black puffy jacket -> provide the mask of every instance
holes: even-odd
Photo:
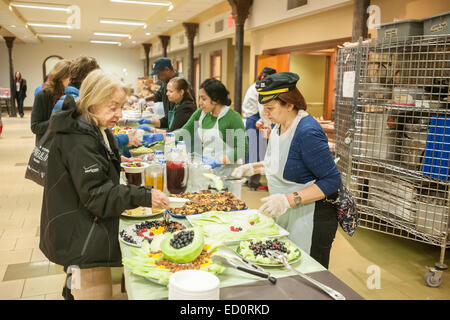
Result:
[[[50,119],[50,130],[56,133],[49,153],[47,179],[44,190],[40,229],[40,249],[50,261],[63,266],[76,266],[80,268],[107,267],[121,266],[121,255],[118,239],[119,217],[124,210],[142,206],[151,207],[151,188],[146,187],[128,186],[119,184],[120,170],[120,157],[117,144],[111,132],[107,129],[107,135],[112,152],[108,151],[99,128],[89,123],[76,113],[74,97],[68,95],[64,102],[63,110],[55,112]]]

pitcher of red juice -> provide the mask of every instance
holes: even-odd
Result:
[[[177,194],[185,192],[186,190],[188,178],[188,164],[187,157],[180,148],[172,148],[169,154],[166,159],[167,189],[172,194]]]

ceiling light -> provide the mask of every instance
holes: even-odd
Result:
[[[169,22],[173,22],[175,21],[171,19],[167,19],[167,22],[171,23]]]
[[[120,45],[120,42],[116,41],[112,41],[96,40],[92,40],[89,42],[93,43],[102,44],[114,44],[118,45],[116,44]]]
[[[11,25],[8,27],[16,28],[16,25]]]
[[[49,34],[38,34],[36,35],[40,37],[51,38],[62,38],[69,39],[73,37],[70,35],[65,35]]]
[[[94,35],[98,36],[102,36],[117,37],[130,37],[130,35],[129,34],[115,33],[108,33],[98,32],[94,32]]]
[[[174,8],[173,4],[170,4],[169,8],[167,9],[170,11],[172,11]]]
[[[140,4],[145,5],[162,6],[170,6],[171,4],[166,2],[162,2],[144,1],[126,0],[110,0],[110,2],[120,3],[131,4]]]
[[[26,24],[29,26],[38,27],[42,27],[59,28],[65,28],[69,29],[73,28],[70,25],[64,24],[45,23],[40,23],[30,22]]]
[[[152,34],[148,32],[147,31],[146,36],[150,36]]]
[[[141,21],[131,21],[123,20],[105,19],[100,19],[100,23],[107,24],[114,24],[123,25],[138,26],[142,26],[146,27],[146,23]]]
[[[69,12],[69,8],[66,6],[59,6],[44,4],[34,3],[16,2],[12,2],[11,1],[10,6],[21,8],[25,8],[38,9],[45,10],[60,11]]]

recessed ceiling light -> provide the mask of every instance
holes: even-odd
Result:
[[[98,40],[92,40],[89,42],[93,43],[102,44],[111,44],[120,45],[120,42],[116,41],[112,41]]]
[[[115,33],[108,33],[98,32],[94,32],[94,35],[98,36],[102,36],[119,37],[130,37],[130,35],[129,34]]]
[[[67,6],[63,6],[44,4],[34,3],[16,2],[12,2],[11,1],[10,6],[21,8],[39,9],[44,10],[60,11],[69,12],[69,7]]]
[[[137,43],[135,42],[137,41],[132,41],[133,44]]]
[[[65,35],[49,34],[37,34],[37,36],[47,38],[62,38],[69,39],[73,37],[70,35]]]
[[[172,19],[167,19],[167,22],[174,22],[174,20]]]
[[[131,4],[140,4],[144,5],[163,6],[169,6],[172,4],[168,2],[163,2],[145,1],[127,0],[110,0],[110,2],[120,3]]]
[[[70,25],[64,24],[46,23],[31,22],[27,23],[28,26],[39,27],[59,28],[64,28],[69,29],[73,28]]]
[[[167,9],[170,11],[172,11],[174,8],[173,4],[170,4],[169,8]]]
[[[16,28],[16,25],[11,25],[8,27]]]
[[[100,19],[100,23],[107,24],[127,25],[134,26],[141,26],[146,27],[146,23],[141,21],[120,20],[111,19]]]
[[[147,31],[146,36],[150,36],[152,34],[148,32]]]

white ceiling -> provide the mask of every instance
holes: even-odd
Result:
[[[49,38],[35,37],[39,34],[47,34],[70,35],[72,39],[61,39],[61,41],[67,41],[88,42],[92,40],[99,40],[120,41],[123,47],[132,47],[148,41],[199,14],[224,0],[149,0],[156,2],[172,3],[174,7],[170,12],[168,6],[156,6],[137,4],[114,3],[109,0],[24,0],[18,1],[0,0],[0,25],[2,29],[0,35],[11,34],[24,42],[45,42]],[[81,17],[80,29],[66,29],[31,26],[27,27],[27,23],[35,22],[65,24],[70,14],[63,11],[53,11],[9,6],[10,2],[31,3],[64,6],[76,5],[80,7]],[[99,22],[101,18],[141,21],[147,23],[147,28],[139,26],[132,26],[105,24]],[[94,35],[94,32],[131,34],[131,39]]]

